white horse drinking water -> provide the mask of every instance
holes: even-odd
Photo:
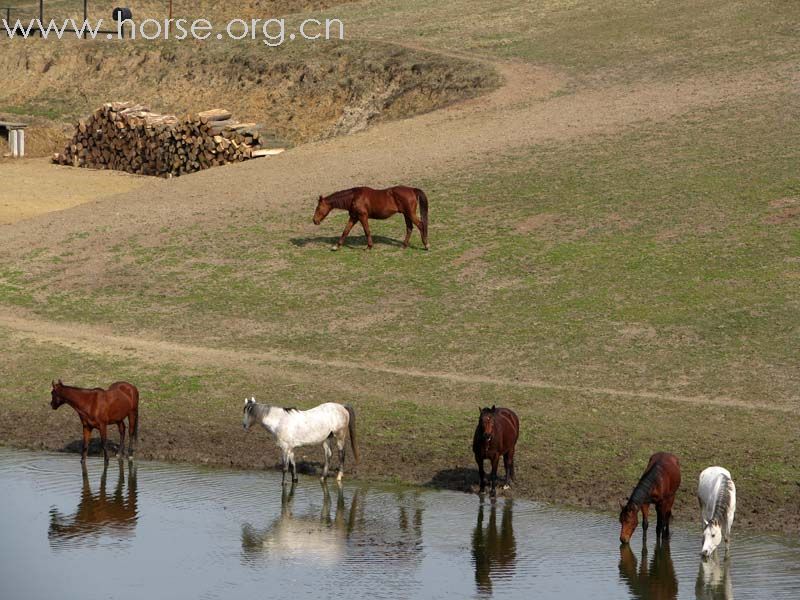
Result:
[[[736,490],[729,471],[719,466],[714,466],[706,469],[700,474],[697,494],[700,504],[704,537],[701,555],[707,558],[712,554],[724,539],[727,548],[729,541],[730,531],[733,523],[736,504]]]
[[[345,448],[348,432],[356,464],[359,459],[358,451],[356,446],[355,413],[352,407],[333,403],[325,403],[306,411],[258,404],[253,397],[245,400],[243,412],[243,427],[246,432],[253,423],[259,423],[273,435],[282,452],[283,478],[284,483],[287,470],[291,466],[293,483],[298,480],[296,470],[294,451],[296,447],[321,443],[324,451],[324,463],[322,481],[327,478],[332,451],[329,444],[332,437],[336,440],[339,456],[338,482],[342,481],[345,458]]]

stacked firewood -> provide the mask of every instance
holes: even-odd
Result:
[[[257,151],[260,145],[260,136],[254,123],[241,123],[233,119],[231,113],[222,109],[214,109],[181,117],[151,112],[147,107],[129,102],[105,103],[88,118],[78,123],[73,136],[63,152],[54,155],[53,160],[57,164],[91,168],[119,170],[137,174],[168,177],[190,173],[216,166],[246,160],[262,153]]]

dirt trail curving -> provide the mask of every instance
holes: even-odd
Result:
[[[257,352],[197,346],[147,338],[113,335],[107,330],[77,324],[48,322],[5,313],[0,315],[0,327],[10,329],[15,336],[40,342],[54,343],[92,354],[133,357],[152,362],[169,362],[193,368],[203,366],[222,366],[253,374],[261,374],[266,363],[329,367],[349,371],[366,371],[449,382],[551,390],[607,396],[682,403],[705,406],[715,406],[796,414],[800,414],[797,406],[759,404],[725,397],[685,396],[642,390],[627,390],[599,387],[567,385],[538,380],[510,379],[468,374],[401,368],[375,363],[326,360],[280,351],[267,351]]]
[[[691,77],[676,83],[648,82],[569,92],[567,78],[560,73],[521,62],[491,61],[504,77],[504,85],[494,92],[428,114],[378,125],[360,133],[301,146],[276,157],[218,168],[174,180],[149,182],[137,192],[121,194],[101,203],[81,206],[61,213],[46,215],[10,226],[0,226],[0,253],[19,251],[21,241],[36,237],[54,223],[64,232],[100,227],[149,229],[198,219],[197,214],[246,207],[288,208],[307,204],[319,193],[362,184],[378,186],[402,182],[413,183],[443,172],[476,166],[496,155],[521,150],[534,144],[616,132],[640,122],[667,120],[694,109],[722,105],[729,101],[788,88],[788,78],[782,75],[790,65],[777,66],[772,73],[761,69],[738,73]]]

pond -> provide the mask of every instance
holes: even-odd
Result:
[[[36,453],[0,447],[0,598],[63,598],[224,598],[281,597],[302,598],[626,598],[800,598],[800,541],[786,536],[757,535],[735,529],[729,557],[700,561],[700,532],[682,514],[669,545],[656,545],[653,533],[643,549],[640,528],[631,547],[619,548],[619,525],[613,516],[499,497],[496,502],[470,494],[386,485],[322,484],[314,477],[302,477],[298,486],[281,488],[280,473],[213,469],[142,461],[133,466],[113,461],[104,473],[101,459],[90,457],[87,472],[83,474],[77,455]]]

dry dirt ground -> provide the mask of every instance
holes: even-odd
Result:
[[[118,172],[86,170],[79,170],[67,167],[52,165],[48,159],[5,159],[0,161],[0,225],[12,223],[39,215],[69,208],[81,204],[103,199],[115,194],[128,192],[137,188],[146,183],[143,178]]]
[[[791,65],[780,66],[772,73],[756,70],[733,77],[722,73],[718,78],[692,77],[679,82],[621,85],[573,94],[561,94],[568,82],[567,77],[547,69],[513,61],[492,61],[505,83],[495,92],[427,114],[380,125],[358,134],[307,144],[265,161],[252,161],[169,181],[147,181],[144,195],[128,196],[122,194],[112,200],[113,206],[130,208],[132,220],[107,224],[102,216],[93,217],[91,207],[61,215],[61,225],[130,227],[136,213],[148,214],[147,227],[195,218],[197,212],[223,205],[230,207],[270,207],[276,210],[315,197],[318,193],[370,182],[373,187],[422,178],[483,163],[486,158],[552,140],[564,141],[581,137],[618,132],[631,125],[665,120],[696,108],[720,106],[729,101],[785,88],[785,78],[775,78],[775,73],[789,72]],[[0,247],[16,247],[16,242],[51,224],[51,216],[4,231]],[[62,178],[73,175],[35,162],[57,190]],[[231,183],[235,181],[248,181],[246,188]],[[170,203],[160,202],[164,195],[170,196]],[[95,199],[103,194],[103,190],[90,196]]]

